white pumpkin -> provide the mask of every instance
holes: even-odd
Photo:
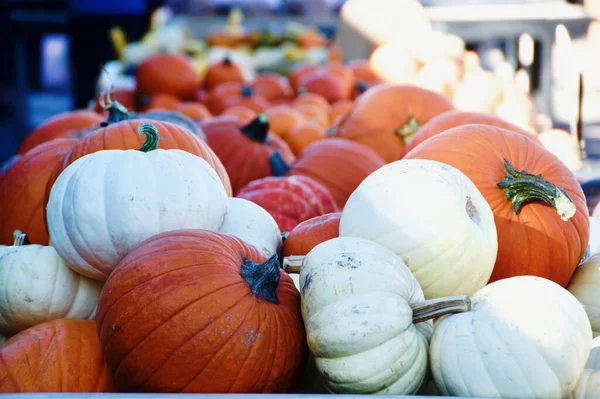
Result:
[[[586,364],[584,369],[589,369],[600,370],[600,337],[595,337],[592,342],[592,348]]]
[[[592,345],[591,328],[583,307],[567,290],[552,281],[533,276],[520,276],[497,281],[485,287],[472,296],[472,311],[448,316],[436,322],[430,350],[431,369],[436,386],[442,395],[461,396],[521,398],[563,398],[572,392],[584,367]]]
[[[473,183],[460,171],[448,165],[436,161],[415,159],[398,161],[388,164],[368,176],[351,195],[344,208],[339,227],[341,237],[361,237],[381,244],[400,256],[408,266],[424,291],[426,298],[432,298],[463,294],[472,294],[486,284],[493,270],[497,252],[497,234],[493,214],[487,202]]]
[[[85,276],[104,281],[121,260],[134,248],[146,239],[159,233],[187,228],[219,231],[224,221],[227,210],[227,195],[218,175],[206,161],[192,154],[179,150],[167,150],[155,149],[158,142],[158,131],[150,124],[140,124],[140,134],[146,134],[146,141],[140,150],[113,150],[96,152],[81,158],[69,165],[60,175],[52,188],[47,208],[48,227],[51,241],[57,252],[71,268]]]
[[[41,323],[61,318],[82,319],[94,319],[96,308],[102,287],[101,283],[78,274],[65,265],[63,261],[52,247],[37,245],[16,245],[0,249],[0,289],[2,293],[0,297],[0,332],[11,335]]]
[[[415,325],[412,319],[420,313],[411,309],[424,301],[424,295],[417,282],[401,259],[392,252],[377,244],[360,238],[343,237],[330,240],[316,246],[304,259],[300,274],[301,307],[307,334],[307,342],[327,389],[337,393],[348,393],[411,394],[417,392],[425,380],[427,374],[428,352],[428,339],[431,334],[431,322],[423,322]]]
[[[573,399],[593,399],[600,398],[600,371],[591,369],[585,369],[581,375],[579,380],[570,398]]]
[[[228,198],[228,208],[226,217],[220,232],[235,236],[253,245],[264,253],[268,257],[279,253],[282,245],[282,239],[280,230],[276,222],[270,214],[262,207],[250,201],[240,198]]]
[[[575,271],[567,288],[583,305],[586,311],[592,326],[594,338],[600,335],[600,253],[590,257],[581,264]]]
[[[600,218],[592,216],[590,219],[590,231],[588,249],[588,256],[592,256],[600,253]]]

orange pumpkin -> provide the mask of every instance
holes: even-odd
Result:
[[[204,79],[204,86],[206,90],[211,90],[221,84],[228,82],[233,82],[244,83],[245,79],[244,74],[240,66],[234,63],[228,55],[221,61],[213,64],[208,67]]]
[[[283,252],[283,256],[306,255],[315,247],[319,244],[339,236],[339,227],[341,216],[341,212],[334,212],[312,218],[302,222],[292,229],[284,242]]]
[[[176,110],[177,106],[180,102],[179,98],[167,93],[158,93],[148,96],[143,96],[141,99],[141,109],[145,111],[156,110]]]
[[[334,198],[339,208],[343,208],[350,195],[366,177],[376,170],[385,165],[385,161],[374,151],[364,145],[348,140],[336,138],[330,138],[313,143],[303,150],[293,164],[289,165],[277,152],[271,156],[271,168],[274,176],[297,175],[309,177],[326,187]]]
[[[300,90],[299,84],[299,80],[305,75],[309,74],[319,69],[319,66],[314,64],[300,64],[292,69],[289,73],[287,77],[290,85],[296,94],[299,94]]]
[[[278,105],[268,109],[265,113],[269,120],[270,128],[272,132],[285,140],[286,135],[294,128],[305,122],[305,119],[302,113],[292,107],[285,105]]]
[[[316,93],[312,93],[304,91],[301,92],[296,99],[294,99],[291,105],[292,107],[297,108],[302,105],[310,105],[318,107],[328,115],[331,111],[331,106],[327,100],[322,96]]]
[[[294,156],[288,145],[277,136],[269,133],[269,123],[266,115],[262,114],[246,125],[236,118],[228,117],[219,117],[203,122],[200,126],[206,135],[208,144],[214,151],[226,169],[230,179],[234,196],[242,188],[252,181],[272,175],[269,158],[272,153],[278,151],[286,162],[294,161]]]
[[[321,67],[326,71],[335,75],[341,78],[345,85],[349,94],[356,83],[356,79],[352,70],[347,66],[340,62],[331,62]]]
[[[300,295],[290,277],[281,270],[276,254],[268,260],[260,250],[230,235],[200,230],[180,230],[157,235],[147,240],[126,256],[107,280],[98,305],[97,320],[99,336],[107,362],[121,391],[184,393],[255,393],[288,392],[297,384],[306,363],[307,349],[300,307]]]
[[[118,102],[128,109],[133,110],[137,109],[138,98],[136,89],[131,89],[122,88],[110,90],[110,93],[102,93],[96,98],[96,102],[94,107],[94,111],[98,113],[104,113],[104,107],[105,97],[108,97],[108,102]]]
[[[240,92],[241,93],[230,96],[225,99],[223,104],[226,109],[230,107],[237,106],[244,106],[252,110],[257,113],[261,113],[267,110],[270,106],[269,102],[263,98],[259,96],[254,94],[253,90],[248,86],[244,86]]]
[[[208,119],[212,117],[212,115],[208,109],[202,104],[198,102],[181,102],[176,105],[175,110],[181,113],[196,122],[202,121]]]
[[[265,99],[270,102],[286,100],[290,99],[294,93],[288,81],[284,78],[274,73],[262,73],[256,77],[250,86],[255,94]]]
[[[304,76],[299,80],[298,84],[300,89],[304,89],[309,92],[319,94],[330,103],[350,98],[350,90],[343,78],[326,70],[321,69]]]
[[[332,125],[337,126],[344,117],[349,114],[354,106],[354,102],[349,100],[344,100],[336,102],[332,105],[331,116]]]
[[[305,121],[317,122],[324,127],[329,126],[330,122],[330,117],[328,112],[322,108],[312,104],[301,104],[294,107],[302,116]]]
[[[30,150],[43,143],[58,138],[78,138],[80,131],[102,122],[104,118],[96,112],[85,110],[78,110],[59,114],[47,120],[39,126],[25,138],[18,151],[19,154],[24,154]]]
[[[258,116],[258,113],[251,109],[245,106],[241,105],[237,105],[226,109],[220,116],[227,116],[234,117],[238,118],[241,122],[245,123],[249,122]]]
[[[0,346],[0,393],[20,393],[77,392],[83,393],[92,392],[116,392],[116,388],[111,377],[110,372],[104,360],[94,320],[59,319],[49,322],[40,324],[19,333]]]
[[[169,94],[175,97],[183,100],[194,99],[197,91],[200,86],[200,80],[189,57],[179,54],[161,53],[149,57],[140,63],[136,69],[136,75],[137,90],[144,95],[152,95],[160,93]]]
[[[525,130],[496,116],[488,114],[472,112],[464,112],[456,110],[452,110],[441,114],[433,118],[422,126],[406,145],[405,152],[407,153],[424,141],[438,134],[455,127],[471,124],[480,124],[494,126],[509,130],[523,135],[535,141],[536,143],[541,144],[537,134]]]
[[[34,244],[47,245],[49,237],[46,225],[45,211],[46,203],[46,194],[51,188],[58,174],[54,174],[54,169],[63,162],[66,155],[79,141],[72,139],[57,139],[42,144],[22,156],[7,172],[0,181],[0,231],[0,245],[11,245],[14,240],[13,233],[16,229],[26,231],[30,242]]]
[[[434,117],[442,113],[453,109],[451,101],[443,95],[411,85],[381,84],[369,89],[356,100],[354,108],[340,124],[336,132],[336,137],[344,138],[358,142],[372,148],[388,163],[400,159],[404,152],[405,143],[415,134],[419,127]]]
[[[229,98],[240,95],[244,86],[241,82],[227,82],[217,86],[207,95],[204,103],[213,115],[220,115],[227,107],[226,103]]]
[[[381,79],[370,66],[369,60],[363,59],[359,60],[350,61],[347,66],[352,72],[354,76],[356,81],[359,81],[367,83],[376,82],[381,82]]]
[[[285,140],[294,154],[298,155],[304,148],[317,141],[324,139],[326,136],[326,128],[322,125],[315,121],[302,124],[294,128],[285,136]]]
[[[585,253],[589,237],[589,217],[584,194],[576,178],[558,158],[540,145],[520,134],[496,127],[483,125],[464,125],[446,131],[426,140],[406,155],[405,159],[431,159],[453,166],[461,171],[471,179],[488,202],[494,214],[498,237],[498,255],[490,281],[521,275],[533,275],[550,279],[565,287]]]

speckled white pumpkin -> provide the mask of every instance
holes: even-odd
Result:
[[[593,336],[596,337],[600,335],[600,253],[590,257],[579,266],[575,271],[567,288],[583,305],[586,311],[591,323],[593,331]]]
[[[282,239],[280,230],[276,222],[270,214],[262,207],[250,201],[240,198],[228,198],[228,208],[226,217],[220,232],[235,236],[251,244],[262,251],[268,258],[275,254],[279,254],[282,244]]]
[[[568,291],[552,281],[533,276],[519,276],[495,282],[485,287],[472,296],[472,311],[443,317],[436,324],[430,350],[431,368],[436,385],[442,395],[461,396],[520,398],[565,398],[572,392],[583,370],[592,345],[591,327],[583,307]]]
[[[492,272],[497,254],[497,234],[493,214],[489,205],[474,184],[458,169],[436,161],[415,159],[398,161],[388,164],[367,177],[352,194],[345,206],[340,223],[340,237],[361,237],[381,244],[401,257],[408,266],[424,291],[426,299],[462,294],[470,295],[486,284]]]
[[[333,239],[318,245],[304,259],[300,275],[300,285],[302,296],[302,312],[306,328],[308,344],[327,389],[337,393],[354,393],[407,394],[416,393],[424,382],[427,372],[428,337],[431,333],[431,322],[413,324],[411,305],[424,301],[424,295],[417,282],[401,259],[392,252],[377,244],[360,238],[343,237]]]

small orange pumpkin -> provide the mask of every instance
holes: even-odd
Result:
[[[287,78],[292,88],[297,95],[300,91],[299,88],[299,81],[303,76],[311,73],[319,69],[319,66],[314,64],[300,64],[292,69],[288,74]]]
[[[354,106],[354,102],[349,100],[344,100],[336,102],[332,105],[331,116],[332,125],[337,126],[344,117],[349,114]]]
[[[179,98],[167,93],[158,93],[148,96],[143,96],[141,100],[141,108],[143,111],[158,110],[176,110],[177,106],[181,101]]]
[[[239,82],[227,82],[219,85],[207,94],[204,103],[213,115],[220,115],[227,107],[226,103],[229,98],[240,95],[244,86]]]
[[[204,79],[204,86],[206,90],[211,90],[221,84],[228,82],[233,82],[244,83],[245,81],[244,73],[240,67],[232,61],[228,54],[221,61],[213,64],[208,67]]]
[[[294,154],[297,155],[309,145],[326,137],[326,130],[324,126],[315,121],[304,123],[294,128],[285,136],[285,140]]]
[[[208,109],[202,104],[198,102],[181,102],[176,105],[175,110],[181,113],[196,122],[202,121],[208,119],[212,117],[212,115]]]
[[[306,255],[316,246],[321,243],[339,236],[339,227],[341,216],[341,212],[334,212],[312,218],[302,222],[294,227],[289,233],[284,243],[283,252],[283,256],[293,256]]]
[[[265,99],[255,94],[252,89],[248,86],[244,86],[238,95],[233,95],[225,99],[224,102],[225,109],[235,106],[244,106],[252,110],[257,113],[261,113],[265,111],[270,107],[270,103]]]
[[[258,116],[258,113],[251,109],[245,106],[241,105],[237,105],[226,109],[220,116],[226,116],[235,117],[239,119],[242,123],[248,123],[252,120]]]
[[[152,95],[160,93],[169,94],[182,100],[193,99],[200,85],[200,80],[189,57],[179,54],[162,53],[151,56],[142,62],[136,67],[136,76],[137,88],[139,92],[145,95]]]
[[[340,76],[322,69],[303,76],[298,83],[300,89],[304,89],[309,92],[318,94],[324,98],[330,103],[350,98],[350,92],[346,83]]]
[[[330,117],[328,111],[316,105],[306,103],[308,104],[303,104],[293,106],[303,117],[305,121],[315,121],[325,127],[329,126],[330,122]]]
[[[272,132],[285,140],[286,135],[294,128],[305,122],[305,119],[302,113],[292,107],[285,105],[278,105],[268,109],[265,113],[269,120],[270,128]]]
[[[286,79],[274,73],[262,73],[256,77],[250,86],[255,94],[262,97],[270,102],[288,100],[294,95],[293,90]]]

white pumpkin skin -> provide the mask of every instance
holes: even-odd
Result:
[[[564,398],[572,392],[584,367],[592,345],[591,328],[583,307],[569,292],[554,282],[538,277],[520,276],[494,282],[472,296],[472,311],[443,317],[436,322],[430,350],[431,368],[436,386],[442,395],[461,396],[527,398]]]
[[[585,369],[581,375],[579,380],[570,398],[573,399],[591,399],[600,398],[600,371],[591,369]]]
[[[359,238],[344,237],[333,239],[318,245],[305,257],[300,274],[300,284],[302,296],[302,312],[307,334],[307,342],[327,388],[335,393],[351,393],[410,394],[418,391],[426,377],[428,344],[426,336],[431,332],[431,322],[420,323],[418,328],[413,324],[411,304],[424,301],[423,292],[405,264],[394,253],[375,243]]]
[[[592,326],[593,336],[596,337],[600,335],[600,253],[590,257],[579,266],[575,271],[567,288],[583,305],[586,311]]]
[[[600,370],[600,337],[595,337],[592,342],[592,348],[589,357],[585,366],[585,369],[589,369]]]
[[[588,245],[589,253],[589,257],[600,253],[600,220],[596,217],[590,217],[590,224],[589,247]]]
[[[271,215],[264,209],[260,206],[250,201],[240,198],[228,198],[228,208],[226,217],[220,232],[232,235],[241,239],[261,250],[268,257],[280,253],[282,242],[281,233],[277,224]]]
[[[41,323],[61,318],[80,319],[91,319],[95,317],[97,303],[102,289],[101,283],[77,274],[67,266],[52,247],[37,245],[5,247],[0,250],[0,317],[0,332],[11,335]]]
[[[493,214],[489,205],[474,184],[460,171],[448,165],[436,161],[415,159],[398,161],[388,164],[367,177],[351,195],[343,211],[340,223],[340,237],[360,237],[376,242],[391,250],[404,260],[421,286],[427,299],[456,295],[470,295],[485,285],[491,275],[497,255],[497,234]]]
[[[48,228],[52,245],[70,267],[81,274],[104,282],[110,273],[128,253],[146,239],[160,233],[181,229],[201,229],[219,231],[224,221],[227,210],[227,194],[215,171],[204,159],[180,150],[163,150],[157,149],[146,153],[135,150],[113,150],[97,152],[78,159],[63,171],[52,188],[47,209]]]

